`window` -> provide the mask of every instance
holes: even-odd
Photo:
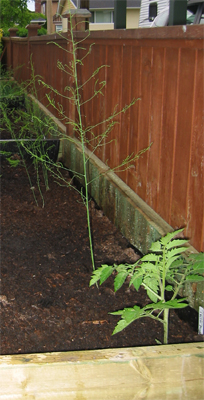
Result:
[[[91,16],[89,20],[90,23],[94,23],[94,12],[91,12]]]
[[[157,3],[151,3],[149,6],[149,21],[152,21],[156,18],[157,14]]]
[[[114,21],[114,12],[109,10],[101,10],[99,11],[94,11],[91,13],[92,15],[90,19],[90,22],[93,23],[113,23]]]
[[[62,31],[62,24],[57,24],[59,25],[55,25],[55,28],[56,32]]]

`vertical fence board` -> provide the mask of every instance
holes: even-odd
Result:
[[[150,122],[151,105],[152,83],[152,63],[153,49],[149,47],[143,47],[141,53],[141,84],[140,88],[141,94],[140,110],[139,119],[138,144],[138,149],[139,151],[149,146],[150,142],[149,134]],[[146,152],[139,160],[137,164],[137,175],[138,179],[137,188],[137,193],[142,199],[146,200],[147,176],[148,164],[147,166],[148,156]]]
[[[172,176],[173,171],[174,153],[174,144],[175,126],[177,106],[178,64],[178,49],[173,49],[169,48],[165,50],[165,60],[164,83],[163,112],[163,118],[161,130],[161,150],[160,167],[159,196],[157,212],[170,224],[170,208]]]
[[[138,153],[138,132],[139,118],[140,96],[140,57],[141,47],[137,45],[132,47],[132,59],[131,82],[131,100],[138,99],[134,106],[131,107],[130,112],[130,126],[128,154]],[[132,167],[128,170],[127,177],[127,183],[132,190],[136,191],[137,185],[137,173],[136,175],[137,162],[133,162]]]
[[[187,216],[187,227],[186,232],[189,237],[193,237],[199,248],[204,248],[204,229],[203,225],[204,215],[204,173],[203,169],[204,165],[204,78],[203,74],[204,68],[204,64],[203,51],[199,50],[197,54],[195,73],[195,86],[193,95],[194,107],[192,126],[191,160],[190,162],[189,179],[189,188],[187,196],[188,201]]]
[[[189,174],[190,151],[192,119],[193,101],[194,74],[195,60],[195,50],[185,48],[187,49],[181,49],[180,70],[178,88],[178,107],[177,130],[176,135],[175,158],[175,163],[173,183],[173,187],[172,204],[170,225],[181,227],[185,227],[187,222],[187,193]]]
[[[99,125],[94,129],[94,133],[97,140],[94,140],[95,154],[97,156],[101,159],[103,159],[104,149],[105,144],[103,139],[102,141],[102,136],[105,131],[106,124],[104,122],[106,117],[105,112],[105,87],[103,87],[105,81],[106,71],[106,47],[95,44],[93,47],[94,57],[94,71],[98,71],[94,78],[95,91],[102,91],[100,94],[100,92],[94,97],[94,101],[95,107],[93,107],[93,119],[92,123],[96,124],[103,123]],[[102,66],[101,64],[101,60],[104,60]]]
[[[122,50],[122,55],[121,53],[122,58],[120,66],[122,70],[121,89],[121,108],[125,107],[125,106],[130,104],[131,100],[131,81],[132,59],[132,46],[123,45]],[[129,149],[130,131],[130,108],[126,112],[121,114],[121,121],[120,130],[118,138],[119,142],[119,152],[120,156],[119,163],[120,164],[125,160],[128,154]],[[120,178],[126,182],[127,180],[127,170],[125,165],[118,174]]]
[[[149,141],[153,143],[151,149],[148,153],[148,174],[146,196],[146,201],[155,211],[158,207],[158,202],[162,201],[162,197],[159,192],[160,160],[161,136],[161,129],[163,114],[163,105],[164,87],[163,83],[164,79],[164,48],[157,48],[153,50],[152,80],[152,88],[151,103],[150,118],[149,137]]]
[[[94,72],[94,49],[83,61],[82,65],[79,64],[77,68],[78,72],[78,81],[80,85],[83,84],[83,88],[80,92],[82,103],[81,110],[82,114],[83,128],[86,129],[93,124],[93,101],[90,101],[94,91],[94,79],[92,76]],[[89,42],[86,44],[83,43],[83,49],[79,49],[77,54],[77,58],[82,59],[89,52],[90,44]],[[91,134],[92,133],[88,132],[86,137],[90,140],[91,138]]]
[[[122,73],[121,69],[122,65],[122,48],[118,45],[114,46],[108,45],[107,48],[107,68],[106,91],[106,116],[107,118],[113,114],[114,110],[120,110],[122,106],[121,91],[121,85]],[[121,123],[121,115],[119,115],[113,119],[117,122],[108,136],[106,141],[105,152],[105,157],[104,162],[108,161],[108,165],[112,168],[117,166],[119,162],[120,158],[120,145],[119,138]]]
[[[23,80],[24,81],[28,80],[29,78],[28,65],[28,49],[27,42],[24,40],[20,41],[19,39],[16,43],[12,40],[12,48],[13,52],[12,57],[13,62],[14,78],[19,81]]]

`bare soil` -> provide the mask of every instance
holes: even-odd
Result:
[[[0,353],[5,354],[44,352],[152,345],[156,344],[155,339],[163,341],[163,327],[157,322],[146,318],[136,321],[120,333],[112,336],[113,330],[118,320],[117,316],[111,316],[109,312],[135,305],[145,305],[148,300],[146,293],[142,288],[138,293],[126,284],[115,294],[113,290],[113,277],[109,278],[101,287],[89,287],[92,270],[87,229],[86,212],[79,193],[73,189],[61,186],[50,175],[49,180],[50,190],[46,191],[42,183],[45,205],[43,209],[36,185],[36,177],[33,168],[29,165],[29,171],[40,206],[36,206],[25,170],[21,163],[15,168],[10,166],[6,160],[2,158],[1,165],[1,273],[0,316],[1,320]],[[136,261],[140,255],[118,231],[114,225],[105,217],[92,200],[90,204],[91,210],[91,218],[96,265]],[[193,342],[201,340],[197,332],[198,317],[196,312],[188,307],[179,313],[170,311],[169,343]]]

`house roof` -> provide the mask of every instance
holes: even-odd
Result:
[[[89,0],[89,8],[90,10],[105,9],[114,9],[114,0]],[[141,0],[127,0],[127,8],[140,8],[141,4]],[[79,5],[79,1],[75,0],[72,0],[72,2],[75,4],[76,8],[78,3]]]

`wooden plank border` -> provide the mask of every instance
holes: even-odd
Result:
[[[33,399],[82,400],[132,400],[141,399],[166,400],[189,399],[200,400],[204,398],[204,343],[186,344],[119,349],[113,349],[67,352],[0,356],[0,400],[23,399],[29,400]]]

